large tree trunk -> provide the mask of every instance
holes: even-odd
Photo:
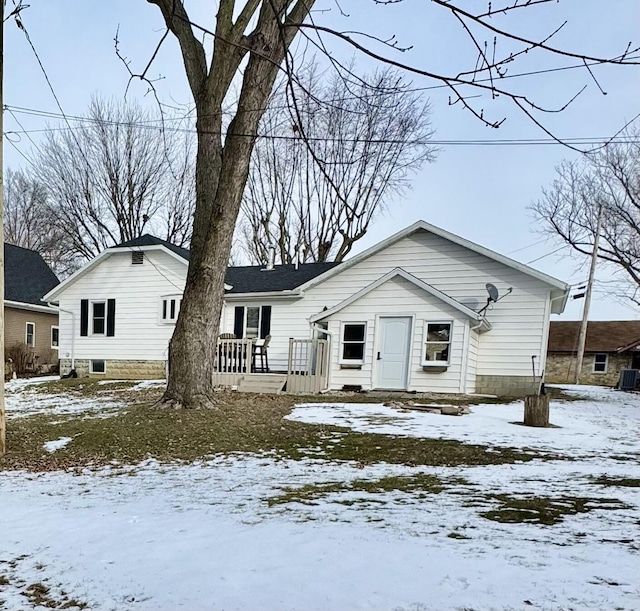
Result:
[[[169,376],[163,402],[187,408],[210,407],[215,403],[213,396],[213,376],[217,339],[224,296],[224,281],[236,222],[248,174],[251,155],[255,142],[257,130],[284,54],[280,31],[270,3],[263,3],[256,29],[261,35],[259,52],[251,54],[245,71],[236,114],[229,126],[222,146],[220,110],[233,73],[234,57],[228,55],[216,65],[215,55],[211,75],[195,97],[198,116],[198,156],[196,170],[196,200],[191,255],[182,306],[169,348]]]

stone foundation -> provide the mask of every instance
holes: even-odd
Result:
[[[511,376],[489,375],[476,375],[475,392],[481,394],[489,394],[501,396],[518,397],[533,394],[539,383],[539,377],[535,386],[532,376]]]
[[[166,361],[122,360],[105,360],[106,370],[105,374],[90,373],[90,360],[86,359],[75,359],[75,366],[76,371],[80,377],[88,377],[104,379],[131,379],[135,380],[144,379],[164,379],[166,376]],[[65,376],[71,369],[71,359],[60,359],[60,374]]]
[[[620,376],[620,371],[631,367],[631,355],[608,354],[607,373],[593,373],[595,354],[585,354],[580,378],[581,384],[608,386],[617,386]],[[566,383],[573,384],[575,380],[575,370],[576,354],[549,353],[547,359],[545,381],[549,383]]]

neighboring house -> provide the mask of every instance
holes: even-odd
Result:
[[[619,381],[621,369],[640,369],[640,321],[588,321],[585,349],[580,381],[584,384],[615,386]],[[550,383],[573,383],[575,379],[576,358],[581,321],[555,321],[550,324],[548,345],[547,364],[545,379]]]
[[[270,371],[288,370],[290,338],[330,337],[327,387],[334,389],[347,387],[428,392],[521,394],[533,391],[532,356],[538,374],[544,369],[550,313],[562,313],[569,290],[565,283],[424,222],[420,221],[343,263],[234,267],[228,269],[220,331],[241,338],[271,338],[268,350]],[[179,310],[187,270],[188,252],[148,235],[107,250],[45,296],[48,301],[59,302],[61,310],[61,371],[69,370],[73,363],[78,372],[118,377],[156,377],[164,374],[168,345]],[[502,299],[488,303],[487,282],[496,286]]]
[[[27,346],[29,353],[29,364],[34,367],[55,364],[58,360],[58,311],[42,301],[42,297],[59,283],[58,279],[39,254],[35,251],[5,243],[4,250],[5,299],[4,305],[5,327],[5,350],[9,352],[18,345]]]

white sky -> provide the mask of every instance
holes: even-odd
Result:
[[[436,163],[424,167],[414,178],[412,191],[392,203],[357,247],[359,251],[420,218],[527,264],[559,247],[552,239],[543,243],[527,208],[554,178],[554,167],[564,158],[576,158],[576,153],[556,145],[536,146],[443,146]],[[131,61],[133,71],[143,69],[164,30],[158,9],[143,0],[112,0],[108,3],[91,0],[31,0],[22,18],[66,114],[83,114],[93,93],[123,96],[129,75],[115,54],[113,40],[118,27],[121,50]],[[451,74],[474,67],[476,54],[457,21],[446,10],[424,0],[409,0],[385,7],[370,0],[342,0],[341,4],[348,17],[340,15],[333,0],[319,0],[315,6],[331,8],[331,12],[315,12],[316,23],[348,30],[360,29],[387,38],[395,33],[401,45],[414,45],[405,54],[386,50],[386,55],[426,70]],[[592,68],[607,95],[602,95],[585,69],[571,70],[508,81],[541,105],[559,107],[586,84],[588,89],[563,113],[541,116],[546,126],[560,137],[610,137],[640,111],[640,68],[634,67],[603,66]],[[622,53],[630,40],[639,45],[640,3],[636,0],[564,0],[513,12],[510,17],[493,17],[495,26],[513,26],[525,36],[543,38],[566,20],[567,24],[553,40],[556,46],[593,55],[613,56]],[[428,90],[432,105],[432,120],[437,140],[522,139],[546,136],[504,99],[479,101],[488,118],[508,118],[499,130],[488,129],[457,105],[449,107],[446,89]],[[22,32],[10,20],[6,25],[4,104],[57,112],[57,106]],[[158,56],[150,75],[164,77],[156,86],[165,104],[189,105],[191,100],[176,42],[169,38]],[[609,271],[599,268],[590,319],[639,319],[640,311],[607,296],[604,281],[611,279]],[[581,258],[563,251],[536,261],[534,267],[572,284],[582,282],[588,274]],[[530,53],[509,66],[510,74],[576,64],[575,60]],[[186,0],[192,19],[211,28],[217,4],[209,0]],[[16,168],[27,163],[5,139],[5,166]],[[28,131],[47,126],[46,119],[19,114],[18,119]],[[572,301],[561,318],[575,319],[581,316],[582,300]],[[330,43],[335,56],[347,60],[354,52],[339,44]],[[10,136],[19,150],[28,155],[31,144],[24,137]],[[5,111],[5,131],[21,130],[13,116]],[[143,99],[147,88],[139,84],[131,87],[128,96]],[[439,85],[435,81],[412,76],[415,87]],[[371,69],[372,61],[358,57],[358,68]],[[485,5],[479,0],[468,1],[467,6]],[[494,8],[512,1],[493,2]]]

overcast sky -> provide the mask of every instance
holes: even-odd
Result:
[[[558,145],[487,146],[467,145],[443,145],[435,163],[426,166],[414,177],[412,191],[391,204],[357,247],[359,251],[418,219],[422,219],[532,266],[571,284],[581,283],[588,275],[582,259],[563,250],[549,256],[560,244],[541,236],[527,208],[554,178],[554,167],[564,158],[576,158],[577,154]],[[143,0],[29,0],[30,7],[22,13],[23,21],[66,114],[83,114],[93,93],[123,97],[128,79],[127,71],[114,52],[114,37],[119,28],[120,49],[130,60],[133,71],[144,67],[164,30],[158,9]],[[334,0],[318,0],[315,17],[316,23],[346,30],[363,30],[386,39],[395,34],[401,45],[413,48],[403,53],[384,50],[389,57],[432,72],[454,74],[474,67],[475,51],[456,20],[445,9],[425,0],[410,0],[386,6],[367,0],[341,0],[342,15]],[[588,87],[564,112],[539,117],[549,129],[562,138],[602,138],[611,136],[640,111],[640,70],[636,67],[599,66],[592,69],[607,95],[602,95],[584,67],[513,79],[507,83],[542,105],[559,108],[584,86]],[[614,56],[623,52],[629,41],[640,41],[640,2],[636,0],[562,0],[545,5],[528,7],[505,17],[492,17],[494,25],[515,28],[522,36],[544,38],[566,20],[567,24],[552,40],[557,47],[594,56]],[[431,119],[437,141],[546,138],[545,134],[504,99],[473,99],[489,119],[507,118],[499,130],[487,128],[458,105],[448,105],[449,91],[437,88],[426,91],[432,103]],[[5,26],[5,70],[4,101],[6,105],[58,112],[58,108],[23,33],[10,21]],[[188,107],[191,100],[176,42],[169,38],[156,59],[150,74],[162,77],[156,87],[163,103]],[[640,319],[638,310],[607,296],[606,286],[611,273],[600,266],[590,319]],[[575,65],[577,60],[531,52],[508,67],[511,74]],[[31,144],[24,135],[13,135],[15,147],[5,142],[5,167],[17,168],[27,163],[17,150],[28,156]],[[212,28],[217,4],[211,0],[185,0],[193,20]],[[47,119],[15,113],[26,130],[46,128]],[[353,55],[352,48],[327,40],[336,58],[347,59]],[[569,304],[562,319],[578,319],[581,315],[582,299]],[[153,103],[142,84],[131,86],[128,96]],[[415,87],[433,87],[439,84],[426,78],[408,75]],[[22,130],[13,115],[5,111],[5,131]],[[356,56],[360,70],[372,68],[372,60]],[[468,7],[486,5],[479,0],[469,0]],[[29,135],[37,142],[38,132]],[[494,8],[504,3],[493,1]]]

